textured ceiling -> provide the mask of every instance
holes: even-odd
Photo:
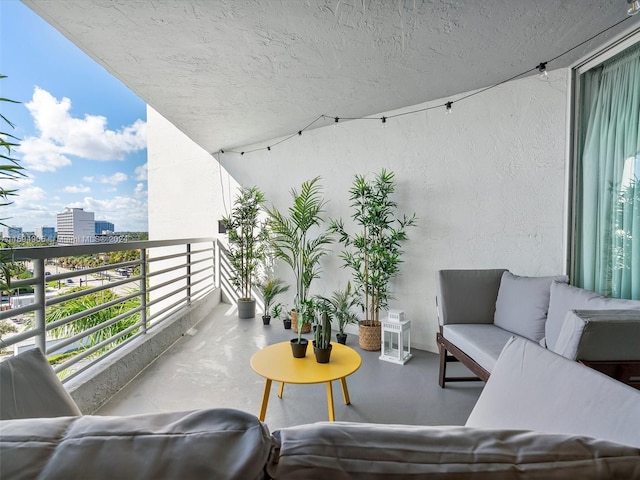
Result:
[[[495,84],[529,69],[564,52],[626,17],[626,0],[315,0],[302,1],[249,0],[22,0],[26,4],[209,152],[251,144],[295,132],[322,114],[344,117],[367,116]],[[549,70],[567,66],[615,34],[639,24],[639,15],[548,65]]]

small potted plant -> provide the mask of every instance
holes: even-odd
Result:
[[[325,308],[328,304],[319,304],[315,326],[313,346],[317,363],[328,363],[330,359],[332,347],[330,342],[331,338],[331,317],[328,308]]]
[[[264,305],[264,313],[262,317],[264,325],[269,325],[271,318],[271,305],[276,296],[288,290],[289,286],[285,284],[281,279],[275,278],[269,278],[259,285],[263,297]]]
[[[227,230],[228,240],[228,256],[233,272],[231,281],[239,289],[238,308],[238,318],[255,318],[255,300],[252,296],[252,288],[258,272],[259,266],[264,260],[269,244],[269,233],[266,220],[261,220],[260,215],[265,198],[262,192],[255,187],[242,187],[235,199],[231,214],[222,220]]]
[[[283,305],[279,302],[272,305],[271,315],[273,319],[279,319],[283,312],[284,311],[285,315],[283,319],[283,325],[285,329],[291,329],[291,318],[287,315],[286,311],[283,310]]]
[[[352,289],[350,281],[344,290],[335,290],[330,298],[321,296],[317,296],[318,301],[329,313],[332,318],[336,320],[338,329],[336,336],[338,343],[342,344],[346,344],[347,335],[344,330],[348,324],[357,324],[359,320],[358,316],[352,311],[353,308],[360,305],[360,301],[358,297]]]

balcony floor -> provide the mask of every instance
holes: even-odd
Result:
[[[98,415],[124,415],[220,407],[236,408],[258,415],[265,381],[250,368],[249,360],[255,352],[267,345],[291,339],[295,334],[290,330],[285,330],[280,321],[264,327],[260,317],[248,320],[238,320],[234,307],[221,303],[208,317],[181,338],[98,411]],[[356,335],[350,335],[346,343],[360,353],[362,360],[361,368],[346,379],[352,404],[344,405],[338,381],[334,383],[335,420],[343,421],[431,425],[463,425],[485,384],[479,382],[452,383],[442,390],[437,383],[438,355],[428,352],[412,349],[413,358],[403,366],[379,360],[379,352],[362,351],[358,346]],[[265,421],[271,430],[288,426],[327,420],[326,389],[324,385],[287,385],[282,399],[277,397],[278,384],[273,382]],[[448,365],[452,371],[460,365]]]

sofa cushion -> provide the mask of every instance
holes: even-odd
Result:
[[[267,427],[254,416],[236,409],[217,409],[117,417],[86,416],[45,419],[17,419],[0,421],[0,459],[3,478],[37,478],[53,480],[80,479],[104,480],[119,479],[183,479],[216,478],[249,480],[265,478],[264,469],[271,451],[272,442]]]
[[[545,339],[547,348],[554,349],[564,321],[567,315],[570,310],[604,310],[625,309],[640,310],[640,301],[611,298],[606,297],[594,292],[561,283],[555,282],[551,285],[549,311],[545,328]]]
[[[457,427],[423,427],[413,426],[322,422],[315,424],[286,428],[273,433],[279,444],[279,456],[274,456],[267,470],[277,480],[301,479],[310,480],[383,479],[440,478],[462,479],[467,478],[492,480],[526,478],[531,479],[577,478],[585,479],[633,478],[640,475],[640,449],[585,437],[555,434],[543,434],[527,431]]]
[[[487,371],[491,372],[504,346],[513,334],[494,325],[486,324],[453,324],[443,326],[443,336],[466,354]]]
[[[507,271],[503,273],[498,293],[494,318],[494,324],[506,330],[537,342],[545,336],[545,324],[549,308],[550,290],[552,281],[568,282],[568,276],[525,277],[515,275]]]
[[[35,348],[21,353],[0,363],[0,419],[67,416],[80,415],[81,412],[56,375],[48,361],[40,349]]]
[[[485,428],[534,430],[543,433],[557,433],[587,436],[640,448],[640,391],[574,361],[569,360],[522,338],[514,337],[505,346],[482,392],[467,421],[465,426]]]
[[[573,360],[606,361],[640,361],[640,311],[636,310],[571,310],[565,318],[553,351],[558,354]]]

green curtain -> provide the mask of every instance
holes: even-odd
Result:
[[[581,76],[579,109],[578,154],[576,184],[576,219],[574,283],[578,286],[617,298],[640,299],[640,53],[640,44],[636,44]]]

